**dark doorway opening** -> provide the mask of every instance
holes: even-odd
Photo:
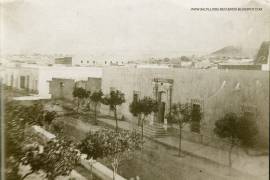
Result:
[[[159,113],[158,118],[159,116],[159,122],[164,123],[165,109],[165,102],[160,102],[159,105]]]
[[[191,117],[191,121],[190,128],[192,129],[189,129],[193,132],[200,133],[201,123],[201,106],[198,104],[193,104],[192,106]]]
[[[158,122],[164,123],[165,109],[165,102],[162,102],[162,94],[165,92],[159,92],[158,95]]]
[[[25,76],[20,76],[20,88],[25,89],[26,84],[25,80]]]

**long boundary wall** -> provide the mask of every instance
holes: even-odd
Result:
[[[215,136],[213,132],[214,125],[217,120],[228,112],[233,112],[240,114],[244,111],[252,111],[255,115],[254,122],[255,120],[259,131],[258,140],[262,146],[269,147],[268,137],[269,139],[269,73],[264,71],[242,70],[209,70],[187,69],[173,69],[141,68],[112,67],[103,69],[102,89],[105,94],[109,93],[111,88],[115,88],[121,91],[125,94],[126,101],[119,109],[120,116],[123,115],[133,122],[137,120],[129,113],[129,104],[132,103],[134,90],[135,91],[140,93],[140,97],[147,96],[153,97],[153,86],[152,82],[154,78],[173,79],[172,99],[172,103],[181,102],[190,102],[193,100],[201,102],[201,105],[203,109],[203,118],[201,122],[201,134],[207,136]],[[101,110],[103,113],[112,115],[108,107],[102,106]]]

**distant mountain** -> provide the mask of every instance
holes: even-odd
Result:
[[[211,56],[226,57],[246,57],[253,58],[255,56],[256,52],[254,49],[244,49],[240,47],[232,46],[227,46],[214,52],[210,54]]]
[[[270,49],[270,41],[266,41],[262,43],[258,52],[255,59],[255,63],[258,64],[267,64],[267,59],[269,58],[270,52],[269,53]]]

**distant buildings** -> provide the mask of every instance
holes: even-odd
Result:
[[[219,64],[218,67],[218,69],[225,69],[240,70],[262,70],[262,65],[246,64]]]
[[[55,64],[65,65],[68,66],[72,66],[72,57],[63,57],[61,58],[55,58]]]
[[[266,42],[264,42],[262,43],[258,52],[254,60],[247,62],[243,62],[242,58],[241,60],[235,60],[234,62],[230,62],[222,63],[218,64],[218,68],[221,69],[229,69],[248,70],[256,70],[269,71],[270,67],[270,41]]]
[[[88,55],[75,55],[71,58],[73,58],[73,62],[72,63],[73,66],[122,66],[128,63],[122,58],[116,57],[96,57]]]

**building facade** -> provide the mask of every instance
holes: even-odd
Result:
[[[133,68],[118,67],[113,68],[103,68],[102,89],[106,95],[112,89],[117,89],[124,93],[126,101],[119,109],[120,116],[123,115],[133,123],[137,121],[129,111],[129,105],[136,96],[140,98],[147,96],[154,98],[160,103],[159,114],[155,121],[164,124],[166,115],[170,110],[171,104],[180,102],[183,103],[187,102],[191,103],[192,107],[199,109],[202,113],[202,117],[199,124],[199,129],[196,133],[209,137],[215,136],[213,132],[216,121],[227,113],[234,112],[238,114],[246,114],[256,121],[259,131],[258,139],[261,145],[268,146],[269,130],[269,73],[263,71],[241,70],[210,70],[188,69],[177,69],[171,68],[167,69],[139,68]],[[107,106],[102,106],[102,113],[112,114]]]
[[[93,77],[88,77],[88,79],[86,80],[82,80],[76,81],[75,79],[57,78],[52,78],[51,82],[50,80],[49,83],[49,93],[51,94],[51,98],[54,99],[62,99],[71,101],[74,100],[73,93],[73,89],[76,87],[80,87],[86,90],[92,92],[90,93],[96,92],[101,90],[101,78]]]
[[[21,90],[28,89],[34,92],[39,96],[43,98],[51,98],[51,95],[49,91],[50,87],[49,86],[49,82],[53,80],[53,78],[64,79],[71,79],[75,81],[80,81],[82,80],[87,81],[89,77],[98,78],[102,78],[102,69],[97,67],[51,67],[47,66],[25,65],[24,64],[12,67],[5,67],[5,70],[3,74],[4,80],[4,84],[13,88]]]

